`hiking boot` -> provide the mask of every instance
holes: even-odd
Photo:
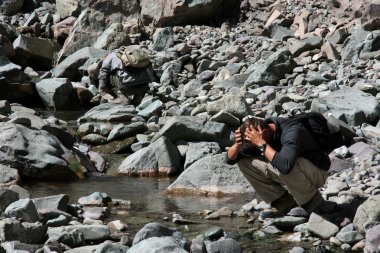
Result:
[[[271,203],[272,208],[261,211],[259,216],[263,221],[267,218],[274,218],[281,217],[285,215],[293,208],[297,206],[297,204],[293,197],[287,192],[286,192],[279,198]]]
[[[325,201],[319,192],[317,192],[310,201],[303,205],[302,204],[302,208],[304,208],[306,212],[310,213],[314,212],[318,214],[325,214],[333,212],[336,209],[337,205],[335,202],[327,201]]]

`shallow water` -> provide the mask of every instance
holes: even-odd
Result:
[[[294,243],[287,243],[279,241],[279,236],[256,240],[252,238],[252,232],[246,233],[248,230],[257,229],[258,222],[251,224],[246,223],[249,217],[223,217],[217,220],[206,220],[201,217],[204,210],[217,210],[223,207],[227,207],[236,212],[245,204],[252,200],[254,196],[250,194],[231,195],[223,197],[189,196],[176,196],[164,194],[164,191],[176,178],[152,178],[118,177],[91,178],[69,182],[27,182],[23,185],[31,194],[31,198],[60,194],[66,194],[70,196],[70,203],[76,203],[80,197],[87,196],[95,192],[104,192],[114,199],[131,200],[131,208],[112,208],[111,215],[108,220],[120,219],[128,224],[128,233],[133,235],[147,223],[152,222],[159,222],[170,227],[177,227],[189,241],[214,226],[221,227],[240,242],[246,252],[287,252],[295,246],[303,246],[308,249],[313,248],[310,242]],[[52,115],[69,123],[69,127],[76,128],[76,119],[81,116],[84,112],[57,112],[45,111],[40,113],[46,118]],[[125,157],[125,155],[104,155],[105,159],[112,164],[108,174],[112,174]],[[184,225],[177,225],[171,222],[171,213],[177,213],[187,219],[197,222],[196,224]],[[248,236],[242,236],[245,232]],[[332,252],[339,252],[338,249]]]

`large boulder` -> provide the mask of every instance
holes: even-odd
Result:
[[[352,34],[345,44],[342,53],[342,61],[350,61],[354,62],[358,60],[360,56],[361,51],[363,50],[363,46],[370,32],[366,31],[361,28],[355,28],[352,32]]]
[[[154,137],[153,140],[154,141],[163,136],[168,138],[174,142],[178,140],[193,141],[213,141],[217,142],[223,147],[222,143],[226,140],[226,133],[229,137],[228,129],[225,124],[216,122],[208,121],[199,117],[191,116],[175,116],[170,118],[166,123]]]
[[[312,101],[311,108],[312,111],[324,113],[329,112],[335,117],[351,125],[360,125],[363,123],[373,123],[378,120],[378,116],[380,112],[380,105],[377,99],[372,95],[353,88],[347,87],[343,87],[336,91],[332,92],[328,95],[323,97],[317,98]]]
[[[177,172],[180,168],[181,163],[180,158],[179,152],[177,148],[169,139],[165,137],[161,137],[161,138],[152,143],[151,145],[136,152],[126,158],[118,168],[118,174],[137,175],[155,175],[159,174],[164,175],[169,175]]]
[[[285,49],[281,49],[274,53],[265,60],[260,60],[251,66],[250,69],[253,69],[249,76],[244,85],[247,86],[258,85],[263,86],[267,85],[274,86],[278,85],[279,80],[285,77],[285,74],[292,72],[296,65],[295,61],[292,59],[292,55],[288,49],[284,48]]]
[[[229,165],[225,163],[225,153],[212,156],[208,156],[201,159],[194,163],[183,172],[181,174],[166,190],[169,193],[186,193],[195,194],[199,193],[204,194],[211,194],[216,195],[226,193],[251,193],[255,191],[240,171],[237,165]]]
[[[79,70],[79,68],[87,62],[88,66],[91,63],[101,61],[107,53],[107,51],[99,49],[88,47],[84,47],[75,52],[70,55],[64,60],[57,65],[52,71],[52,75],[55,77],[64,77],[68,78],[73,81],[80,80],[81,76]]]
[[[378,225],[371,228],[366,232],[366,236],[365,247],[364,252],[368,253],[372,253],[379,252],[380,246],[380,225]]]
[[[128,253],[152,252],[161,252],[180,253],[185,253],[189,252],[180,247],[179,243],[176,241],[174,237],[170,236],[165,236],[167,237],[152,237],[144,240],[137,244],[132,246],[128,251]]]
[[[14,217],[20,219],[24,221],[33,223],[34,222],[39,221],[39,216],[37,212],[37,210],[32,200],[28,199],[21,199],[17,201],[16,201],[11,204],[5,209],[4,214],[8,217]]]
[[[94,48],[108,50],[113,50],[121,47],[122,46],[127,46],[131,44],[131,40],[129,36],[128,37],[128,32],[121,23],[113,23],[103,32],[101,36],[99,36],[93,45]]]
[[[220,99],[209,103],[206,108],[208,113],[212,115],[216,114],[223,110],[227,112],[240,119],[241,119],[246,116],[252,114],[252,110],[251,109],[244,98],[240,96],[232,95],[227,95],[225,96],[224,96]]]
[[[141,229],[137,232],[134,238],[133,243],[134,244],[138,244],[139,242],[152,237],[159,237],[172,236],[173,234],[176,230],[165,226],[159,223],[154,222],[146,224],[142,229]]]
[[[74,90],[72,85],[69,79],[65,78],[49,78],[42,80],[36,84],[36,88],[46,107],[51,109],[52,108],[56,110],[67,110],[78,109],[79,105],[79,101]]]
[[[23,7],[24,1],[25,0],[2,0],[0,3],[0,14],[3,15],[9,16],[17,14],[21,9]]]
[[[132,118],[136,116],[136,111],[134,107],[135,106],[118,104],[106,103],[104,103],[94,107],[87,112],[78,120],[79,122],[94,121],[120,122],[130,121]]]
[[[186,154],[186,158],[184,166],[185,170],[187,168],[195,162],[206,156],[209,156],[221,153],[221,149],[217,142],[191,142],[188,146],[188,148]]]
[[[60,210],[66,212],[68,206],[69,200],[69,196],[65,194],[59,194],[61,195],[56,195],[32,199],[33,202],[35,206],[38,210],[47,209],[51,209]]]
[[[2,212],[12,203],[18,200],[19,200],[19,196],[16,192],[6,188],[0,188],[0,211]]]
[[[379,207],[380,203],[380,195],[375,195],[377,196],[372,196],[367,199],[363,204],[359,206],[356,212],[353,223],[354,223],[359,232],[364,233],[364,224],[368,222],[379,222],[380,220],[380,211]]]
[[[57,237],[64,233],[71,232],[74,230],[76,230],[80,232],[84,235],[84,240],[88,242],[95,241],[105,240],[108,239],[110,233],[108,227],[105,225],[69,225],[71,226],[66,226],[53,228],[49,228],[46,234],[50,237],[48,238]]]
[[[207,22],[214,17],[220,16],[224,9],[232,12],[233,7],[235,7],[237,2],[230,0],[194,0],[177,2],[179,1],[170,0],[167,2],[163,2],[152,0],[140,0],[141,12],[141,17],[144,24],[153,24],[156,26],[171,26]]]
[[[52,66],[54,55],[57,46],[55,45],[53,41],[47,39],[43,39],[35,37],[28,37],[23,35],[19,35],[17,39],[13,42],[13,46],[15,50],[15,55],[12,60],[16,63],[22,66],[27,66],[31,67],[36,70],[51,70]]]
[[[0,123],[0,160],[2,164],[6,164],[18,168],[19,172],[22,176],[33,178],[68,179],[77,178],[74,172],[69,168],[69,164],[65,158],[69,151],[53,136],[47,132],[34,129],[30,129],[22,125],[7,123]]]
[[[9,166],[7,166],[0,164],[0,186],[7,186],[17,184],[20,179],[20,177],[17,169],[15,169]]]
[[[71,0],[57,0],[56,2],[56,6],[57,14],[59,14],[60,18],[63,19],[64,19],[71,16],[78,16],[80,12],[80,8],[79,1]]]
[[[3,61],[1,65],[0,66],[0,76],[1,76],[5,77],[7,81],[12,82],[20,82],[24,80],[25,78],[25,76],[23,72],[22,67],[16,64],[9,62],[7,63]]]
[[[22,223],[18,220],[14,218],[6,218],[1,220],[0,221],[0,242],[11,241],[19,241],[23,243],[32,244],[39,244],[44,242],[46,229],[42,223],[38,222],[34,223],[22,222]]]

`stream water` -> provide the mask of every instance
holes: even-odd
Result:
[[[297,244],[291,242],[291,244],[279,241],[277,237],[269,237],[265,239],[256,240],[247,236],[242,236],[245,232],[257,227],[257,222],[252,224],[247,223],[248,217],[223,217],[217,220],[208,220],[202,219],[201,213],[205,210],[217,210],[223,207],[227,207],[234,211],[240,210],[242,206],[252,200],[253,196],[248,194],[231,195],[223,197],[189,196],[176,196],[164,194],[164,191],[176,178],[152,178],[120,177],[110,176],[112,177],[91,178],[69,182],[25,182],[23,186],[31,193],[31,197],[40,197],[59,194],[69,194],[71,203],[76,203],[80,197],[87,196],[95,192],[104,192],[114,199],[119,199],[128,200],[132,202],[131,208],[112,208],[110,220],[120,219],[128,224],[128,231],[132,236],[147,223],[152,222],[158,222],[171,227],[177,227],[184,235],[189,240],[215,226],[221,227],[232,236],[238,240],[244,248],[244,252],[288,252],[292,247],[299,246],[304,246],[310,249],[310,242],[305,242]],[[71,127],[76,127],[76,119],[83,113],[79,112],[45,112],[41,112],[44,118],[53,115],[58,118],[67,121]],[[197,222],[196,224],[186,225],[177,225],[171,222],[171,213],[177,213],[187,219]],[[125,157],[125,155],[108,155],[104,158],[113,164],[111,167],[117,167]],[[252,232],[246,234],[252,235]]]

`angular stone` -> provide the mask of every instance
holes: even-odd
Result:
[[[333,116],[351,125],[359,125],[363,123],[371,123],[375,121],[380,112],[380,107],[379,103],[377,99],[371,95],[355,89],[347,87],[343,87],[336,91],[332,92],[328,95],[320,98],[317,98],[312,101],[311,110],[314,111],[323,113],[328,111],[332,113]]]
[[[221,153],[221,149],[217,142],[191,142],[188,147],[186,154],[186,158],[184,166],[185,169],[192,165],[195,162],[206,156],[214,155],[220,153]]]
[[[283,231],[292,231],[295,226],[305,223],[308,220],[304,217],[298,217],[288,216],[284,216],[284,217],[272,219],[268,224],[268,225],[272,225]]]
[[[15,15],[16,14],[20,11],[23,6],[24,2],[24,0],[5,0],[0,2],[0,14],[7,16]]]
[[[310,216],[308,223],[308,227],[307,228],[309,232],[318,237],[322,239],[328,239],[338,233],[339,229],[336,225],[326,220],[320,216],[314,213],[313,212]]]
[[[181,253],[185,253],[189,252],[181,248],[178,242],[171,236],[165,236],[163,237],[153,237],[146,239],[142,241],[137,244],[134,244],[128,251],[128,253],[154,252],[162,252]]]
[[[364,252],[378,252],[380,245],[380,225],[378,225],[371,228],[366,232],[366,236]]]
[[[34,37],[29,37],[21,35],[13,42],[13,46],[15,50],[15,56],[13,60],[16,63],[23,66],[29,66],[36,70],[50,70],[52,67],[53,59],[55,51],[56,45],[51,41],[47,39],[42,39]]]
[[[157,51],[164,51],[166,50],[174,44],[174,40],[173,35],[174,35],[173,30],[171,27],[167,27],[165,28],[161,28],[157,29],[153,35],[153,49]]]
[[[108,103],[103,103],[105,104],[101,104],[98,106],[94,107],[85,113],[85,115],[83,116],[78,120],[79,122],[94,121],[122,122],[129,121],[134,117],[136,116],[135,113],[136,112],[134,107],[132,106],[121,105]]]
[[[212,156],[207,156],[195,162],[183,172],[181,174],[166,190],[166,192],[175,194],[178,193],[197,194],[195,193],[217,195],[223,193],[244,193],[253,192],[254,190],[245,177],[241,173],[236,164],[232,166],[225,163],[225,153]]]
[[[79,1],[69,0],[70,1],[61,0],[57,0],[56,2],[56,6],[57,12],[60,16],[61,19],[64,19],[71,16],[78,16],[80,12],[80,6]]]
[[[321,48],[321,52],[322,56],[323,56],[330,60],[340,60],[340,55],[333,45],[329,42],[326,42]]]
[[[177,230],[174,230],[159,223],[154,222],[146,224],[146,225],[141,229],[137,232],[135,236],[133,241],[133,245],[137,244],[142,241],[152,237],[161,237],[172,236],[172,234]]]
[[[24,222],[22,223],[18,220],[14,218],[6,218],[1,220],[0,221],[0,242],[9,241],[19,241],[23,243],[32,244],[39,244],[43,242],[45,238],[46,229],[42,223],[38,222],[34,223],[30,223]]]
[[[0,165],[0,186],[11,186],[9,185],[17,184],[20,179],[20,176],[17,170],[8,166],[2,165]],[[0,199],[0,203],[2,202]],[[4,209],[0,208],[2,210]],[[1,206],[1,203],[0,205]]]
[[[234,252],[239,253],[243,252],[243,249],[238,242],[231,238],[226,238],[228,239],[222,239],[214,242],[210,242],[210,243],[206,245],[206,248],[207,252],[211,253],[224,252]]]
[[[355,28],[352,32],[352,34],[349,39],[347,43],[345,43],[345,46],[342,52],[342,61],[357,61],[359,58],[360,52],[362,51],[365,41],[370,33],[361,29],[362,28]]]
[[[64,233],[69,233],[75,230],[83,234],[84,238],[84,240],[88,242],[95,241],[105,240],[108,239],[109,235],[109,231],[107,226],[105,225],[73,225],[69,226],[53,228],[48,228],[47,232],[48,238],[57,237]]]
[[[5,242],[1,243],[1,247],[6,251],[4,252],[16,252],[21,253],[32,252],[36,252],[40,247],[39,245],[35,245],[23,243],[19,241],[11,241],[9,242]]]
[[[20,199],[17,193],[9,189],[5,188],[1,188],[0,191],[0,211],[2,211],[2,212],[12,203]]]
[[[133,136],[137,134],[138,133],[142,133],[146,128],[145,124],[142,122],[135,122],[127,125],[121,124],[115,126],[109,134],[107,138],[107,141],[112,141],[112,140],[124,138]]]
[[[296,39],[294,39],[290,40],[290,42],[289,49],[294,58],[295,57],[299,56],[302,53],[306,51],[312,50],[318,48],[318,49],[322,46],[323,42],[322,38],[314,36],[300,41]]]
[[[240,119],[241,119],[246,116],[252,114],[252,111],[244,98],[240,96],[232,95],[225,95],[220,99],[212,102],[207,105],[207,112],[212,115],[218,113],[223,110],[227,112]]]
[[[347,28],[339,28],[328,38],[328,42],[329,41],[333,44],[340,44],[344,42],[345,40],[349,35]]]
[[[221,110],[221,111],[217,113],[210,118],[210,121],[214,121],[216,122],[223,123],[230,126],[237,127],[240,125],[240,119],[229,113],[224,110]]]
[[[296,64],[292,58],[289,50],[285,49],[281,49],[271,55],[265,60],[261,60],[254,64],[249,67],[253,70],[244,84],[244,85],[249,87],[256,84],[262,86],[268,85],[269,86],[274,86],[278,85],[278,81],[283,78],[284,78],[285,74],[290,73],[296,66]]]
[[[21,199],[16,201],[11,204],[5,209],[4,214],[10,217],[20,218],[27,222],[34,222],[39,221],[39,216],[37,212],[37,210],[32,200],[28,199]]]
[[[37,209],[37,210],[44,209],[55,209],[60,210],[66,212],[69,202],[69,196],[65,194],[62,194],[58,195],[44,197],[32,199]]]
[[[359,206],[356,212],[353,223],[354,223],[359,232],[364,233],[364,224],[367,222],[376,221],[380,221],[380,209],[378,208],[380,204],[380,195],[375,195],[377,196],[372,196],[367,199],[363,204]]]
[[[88,196],[79,198],[78,203],[78,204],[86,206],[101,206],[106,205],[112,201],[111,197],[110,197],[105,193],[98,192],[94,192],[94,193]]]
[[[111,50],[119,48],[122,46],[127,46],[131,44],[131,40],[129,36],[128,37],[128,32],[121,23],[113,23],[101,34],[103,35],[99,36],[93,45],[94,48],[107,50]]]
[[[4,77],[10,82],[20,82],[24,80],[25,78],[25,76],[22,70],[22,67],[13,63],[9,63],[7,64],[1,64],[0,69],[0,75]]]

